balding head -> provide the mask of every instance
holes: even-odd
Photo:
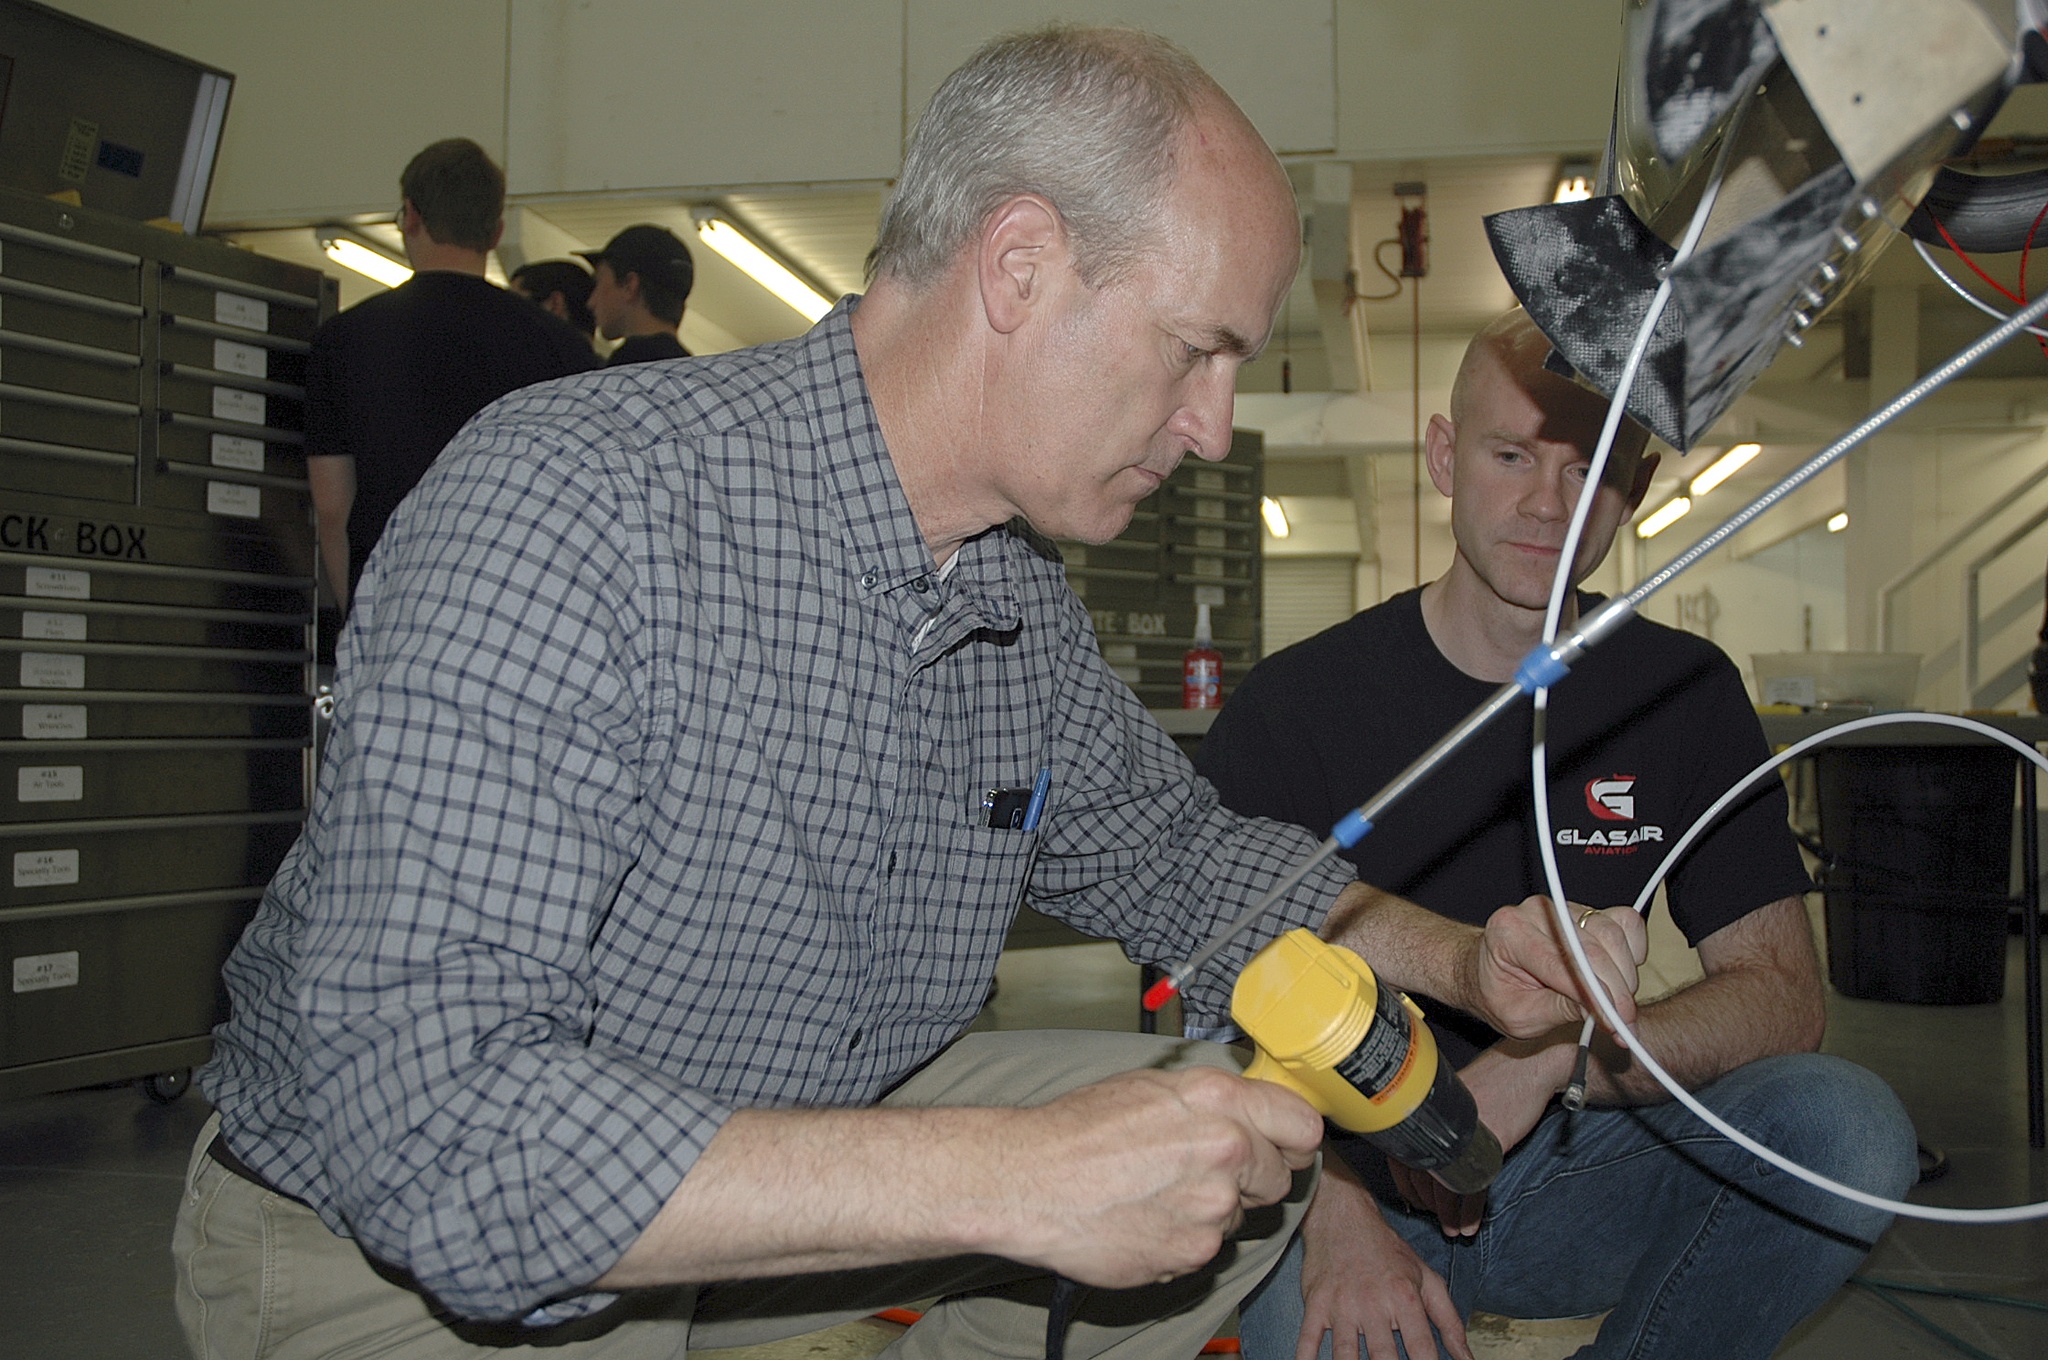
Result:
[[[1118,278],[1149,247],[1163,205],[1176,177],[1184,137],[1201,121],[1258,139],[1233,102],[1184,50],[1162,37],[1133,30],[1058,25],[989,42],[941,85],[917,123],[869,260],[870,279],[887,276],[914,287],[929,283],[954,263],[1000,206],[1020,195],[1035,195],[1054,206],[1070,235],[1076,266],[1091,285]]]
[[[1578,442],[1590,457],[1609,404],[1607,399],[1543,367],[1553,346],[1524,310],[1516,307],[1488,324],[1468,345],[1453,383],[1449,415],[1454,425],[1463,426],[1483,402],[1482,393],[1496,384],[1509,384],[1526,393],[1546,413],[1546,436]],[[1632,485],[1649,434],[1632,419],[1625,419],[1617,433],[1603,482],[1624,489]]]

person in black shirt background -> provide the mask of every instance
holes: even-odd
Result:
[[[694,280],[694,261],[686,246],[673,233],[651,223],[625,227],[600,251],[577,252],[592,263],[594,278],[589,304],[603,337],[623,341],[608,358],[608,366],[689,356],[676,336]]]
[[[1586,1356],[1758,1356],[1841,1285],[1890,1218],[1803,1186],[1711,1132],[1605,1038],[1595,1047],[1589,1109],[1571,1115],[1553,1100],[1572,1072],[1578,1025],[1529,1041],[1507,1041],[1474,1017],[1422,998],[1445,1059],[1457,1067],[1510,1157],[1487,1194],[1461,1197],[1359,1144],[1337,1141],[1298,1246],[1244,1309],[1241,1338],[1251,1360],[1362,1348],[1373,1359],[1432,1356],[1435,1341],[1464,1358],[1463,1316],[1477,1309],[1520,1318],[1610,1314]],[[1322,835],[1500,687],[1539,640],[1549,591],[1608,403],[1543,367],[1550,344],[1518,310],[1488,326],[1466,352],[1446,415],[1429,421],[1425,458],[1434,486],[1451,500],[1456,555],[1446,574],[1258,663],[1225,705],[1195,760],[1232,811],[1296,822]],[[1644,1006],[1635,1025],[1646,1047],[1714,1109],[1764,1143],[1841,1181],[1896,1199],[1915,1178],[1915,1136],[1903,1109],[1879,1078],[1840,1059],[1816,1054],[1825,1019],[1823,984],[1802,895],[1809,885],[1789,828],[1783,787],[1772,779],[1696,844],[1667,883],[1670,915],[1696,949],[1706,977]],[[1767,747],[1735,666],[1710,641],[1636,617],[1579,661],[1550,698],[1548,799],[1565,893],[1590,908],[1626,906],[1703,809],[1764,757]],[[1545,892],[1529,791],[1532,710],[1523,704],[1385,814],[1347,855],[1363,879],[1450,919],[1482,923],[1499,907]],[[1656,462],[1639,427],[1622,428],[1571,570],[1584,580],[1644,496]],[[1598,597],[1567,599],[1566,626]]]
[[[484,405],[517,388],[597,367],[597,357],[574,328],[484,278],[487,258],[502,233],[504,174],[474,141],[450,138],[426,147],[404,168],[398,221],[415,275],[400,287],[371,297],[324,323],[314,337],[307,378],[307,465],[320,539],[322,564],[344,613],[369,554],[393,511],[460,427]]]
[[[572,260],[551,259],[532,262],[516,270],[509,276],[508,284],[511,289],[539,305],[542,309],[570,324],[589,341],[595,339],[596,321],[588,303],[594,282],[589,271]]]

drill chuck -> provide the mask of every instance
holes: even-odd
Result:
[[[1232,1016],[1260,1050],[1246,1075],[1275,1082],[1299,1093],[1335,1124],[1360,1135],[1403,1165],[1428,1172],[1458,1194],[1484,1190],[1500,1169],[1502,1153],[1497,1139],[1481,1121],[1469,1090],[1441,1058],[1419,1008],[1398,990],[1381,986],[1368,965],[1354,953],[1298,928],[1273,941],[1246,965],[1233,991]]]

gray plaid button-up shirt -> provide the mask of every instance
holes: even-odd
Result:
[[[732,1110],[749,1106],[863,1106],[937,1053],[977,1015],[1027,873],[1032,904],[1149,962],[1182,957],[1313,847],[1303,831],[1230,815],[1100,659],[1088,618],[1049,547],[1007,528],[969,542],[942,578],[903,496],[861,377],[845,304],[803,338],[713,359],[627,367],[524,389],[476,416],[395,515],[364,577],[342,659],[336,720],[312,816],[226,969],[234,1010],[203,1079],[233,1151],[462,1314],[505,1317],[584,1290],[637,1238]],[[986,827],[980,796],[992,786],[1027,787],[1049,766],[1052,784],[1034,861],[1030,833]],[[1349,871],[1318,872],[1260,934],[1318,920]],[[1191,1013],[1221,1017],[1243,947],[1190,988]]]

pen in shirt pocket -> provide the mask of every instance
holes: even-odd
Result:
[[[1032,794],[1019,829],[1027,833],[1036,833],[1048,797],[1051,779],[1050,766],[1041,769],[1034,782]],[[1035,834],[1027,851],[1022,877],[1012,911],[1012,919],[1025,906],[1031,877],[1042,841]]]

